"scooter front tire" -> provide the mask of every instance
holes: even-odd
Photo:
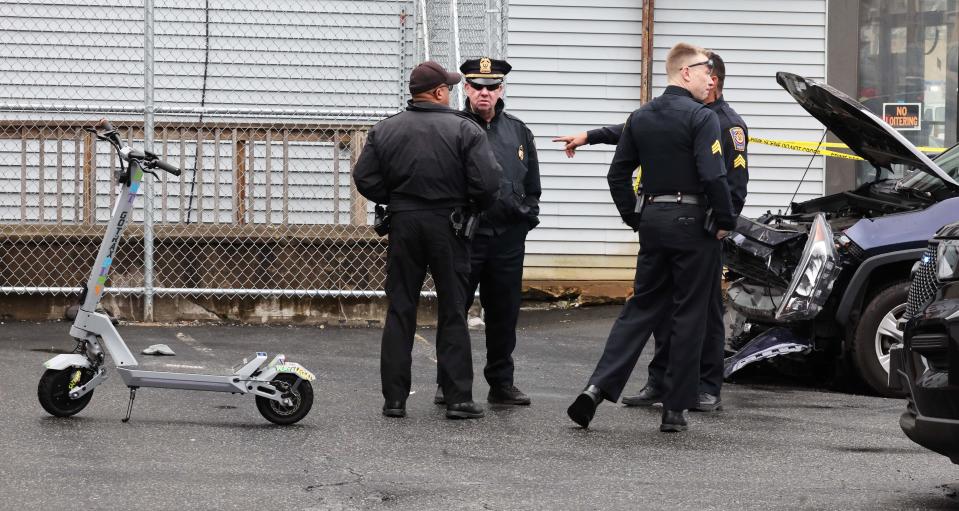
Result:
[[[69,417],[83,410],[91,400],[93,394],[93,390],[76,399],[71,399],[68,394],[70,390],[87,382],[91,379],[94,373],[88,369],[72,367],[60,370],[47,369],[43,374],[38,384],[38,399],[44,410],[56,417]]]
[[[288,373],[283,373],[276,376],[272,381],[275,387],[283,391],[284,387],[289,386],[288,392],[292,395],[293,405],[289,407],[271,399],[259,396],[255,398],[257,408],[261,415],[269,421],[278,425],[291,425],[303,419],[309,412],[313,403],[313,390],[310,382]]]

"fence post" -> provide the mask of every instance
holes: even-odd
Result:
[[[363,147],[366,141],[366,132],[357,130],[352,132],[350,138],[351,160],[351,209],[350,224],[354,226],[363,226],[367,225],[367,212],[368,202],[358,191],[352,176],[352,172],[358,160]]]
[[[148,151],[153,151],[154,127],[154,114],[155,110],[153,81],[154,75],[153,37],[154,33],[153,0],[144,0],[144,93],[145,105],[144,128],[144,148]],[[153,260],[153,224],[152,181],[151,176],[145,173],[142,181],[144,207],[144,321],[152,322],[154,317],[153,304],[154,287]]]

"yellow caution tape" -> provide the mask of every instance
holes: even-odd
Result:
[[[825,156],[856,160],[863,160],[858,156],[825,149],[816,149],[817,144],[800,141],[788,141],[767,139],[755,137],[749,137],[750,143],[756,143],[778,147]]]
[[[749,137],[750,142],[773,146],[805,152],[829,157],[833,157],[856,160],[862,160],[860,156],[829,150],[832,149],[848,149],[847,145],[841,143],[825,142],[821,144],[816,142],[779,140],[767,139],[756,137]],[[924,146],[918,148],[921,152],[928,153],[940,153],[946,150],[942,148],[928,147]]]

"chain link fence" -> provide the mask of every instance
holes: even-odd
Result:
[[[146,295],[148,304],[155,294],[234,297],[246,295],[380,296],[384,280],[385,240],[373,234],[371,208],[351,184],[351,169],[362,148],[368,127],[405,106],[410,68],[427,57],[455,69],[462,60],[485,55],[505,57],[506,0],[398,0],[265,2],[252,0],[13,1],[0,6],[0,293],[75,293],[86,279],[115,202],[117,159],[108,146],[85,131],[101,117],[108,117],[133,147],[145,146],[184,170],[181,176],[150,177],[116,257],[106,292]]]

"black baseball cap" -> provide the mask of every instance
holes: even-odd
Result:
[[[459,83],[462,77],[459,73],[453,72],[449,72],[441,65],[434,61],[425,61],[414,68],[410,74],[409,87],[410,93],[414,95],[431,90],[441,85],[454,85]]]

